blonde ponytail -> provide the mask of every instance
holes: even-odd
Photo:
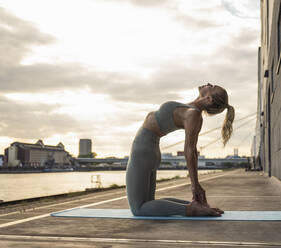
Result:
[[[227,106],[227,111],[224,122],[222,128],[221,132],[223,141],[223,142],[224,147],[230,138],[232,134],[233,130],[232,125],[235,115],[235,109],[230,105]]]

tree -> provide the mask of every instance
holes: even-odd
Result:
[[[98,154],[94,152],[90,152],[92,153],[81,155],[79,155],[78,158],[95,158],[97,155]]]

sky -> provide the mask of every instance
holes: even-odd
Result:
[[[192,101],[198,96],[198,86],[207,83],[217,84],[225,88],[229,95],[229,103],[236,108],[236,120],[256,112],[257,92],[257,55],[260,39],[259,1],[253,0],[108,0],[46,0],[0,0],[0,154],[14,141],[34,143],[40,138],[47,145],[57,145],[60,141],[65,145],[65,149],[74,156],[78,155],[79,138],[91,138],[93,145],[93,150],[100,157],[114,156],[121,157],[128,155],[133,138],[148,112],[157,110],[164,101],[174,100],[185,103]],[[232,153],[235,147],[239,147],[239,155],[249,155],[255,126],[255,116],[254,118],[235,122],[233,136],[225,148],[220,141],[200,150],[202,154],[208,157],[223,157]],[[167,149],[165,147],[183,140],[185,136],[184,130],[178,130],[162,138],[160,144],[163,152],[183,151],[183,143]],[[202,132],[222,125],[226,110],[217,116],[204,116]],[[220,137],[220,130],[199,137],[198,149]]]

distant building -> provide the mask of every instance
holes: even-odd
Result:
[[[80,139],[79,144],[79,156],[86,156],[91,154],[92,152],[92,143],[91,139]]]
[[[173,157],[172,153],[162,153],[161,156],[162,158],[166,158]]]
[[[177,151],[177,156],[185,156],[185,154],[184,151]],[[200,151],[197,151],[198,157],[203,157],[200,155]],[[204,156],[203,156],[204,157]]]
[[[3,166],[4,160],[4,155],[0,155],[0,167]]]
[[[185,156],[184,151],[177,151],[177,156]]]
[[[239,155],[238,148],[234,148],[234,157],[238,157],[239,156],[238,153]]]
[[[12,143],[9,147],[5,149],[5,162],[7,166],[29,166],[38,167],[47,166],[51,167],[55,165],[71,165],[71,157],[67,151],[66,152],[64,146],[61,142],[57,146],[45,145],[42,140],[38,140],[35,144],[16,142]]]

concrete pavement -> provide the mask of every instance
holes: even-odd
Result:
[[[28,203],[24,206],[25,210],[19,208],[12,209],[0,208],[0,247],[26,247],[30,248],[37,247],[101,247],[105,248],[112,247],[118,247],[122,248],[133,247],[230,247],[281,247],[281,222],[277,221],[193,221],[169,220],[165,221],[150,220],[107,219],[85,218],[62,218],[50,217],[49,213],[75,207],[118,208],[128,208],[124,189],[115,189],[110,191],[93,193],[88,195],[47,202],[34,205]],[[207,197],[210,204],[225,210],[281,210],[281,183],[276,179],[265,177],[259,172],[246,172],[242,170],[237,170],[201,176],[200,180],[207,193]],[[176,179],[157,184],[156,198],[171,196],[184,199],[191,199],[189,179]]]

